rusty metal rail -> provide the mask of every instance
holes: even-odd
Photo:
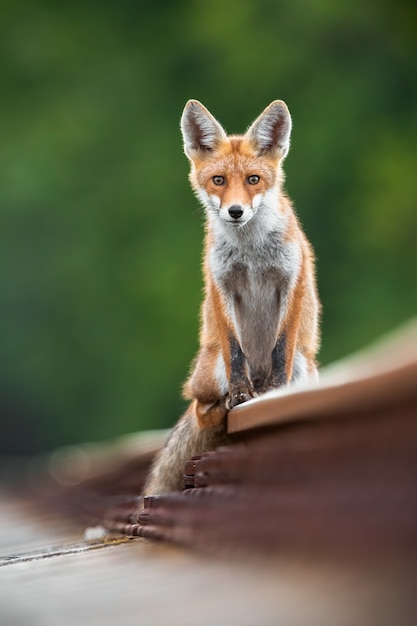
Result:
[[[378,555],[417,560],[417,502],[415,487],[417,481],[417,325],[412,325],[380,344],[324,371],[319,384],[301,389],[272,392],[233,409],[228,416],[228,426],[235,442],[231,446],[189,461],[184,468],[184,492],[141,500],[140,493],[151,459],[161,440],[146,450],[140,445],[126,457],[122,455],[69,486],[49,477],[47,496],[41,501],[55,510],[88,525],[100,525],[108,532],[122,535],[147,537],[203,549],[233,549],[261,552],[315,553],[373,559]]]

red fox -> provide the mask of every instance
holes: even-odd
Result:
[[[221,125],[199,101],[191,100],[186,104],[181,121],[184,150],[191,164],[190,182],[206,213],[206,231],[204,261],[205,296],[201,312],[200,348],[184,388],[184,397],[192,401],[157,458],[145,486],[144,495],[159,494],[181,489],[184,463],[193,456],[227,442],[226,416],[229,409],[263,392],[292,383],[303,383],[317,379],[316,355],[319,345],[318,319],[320,307],[316,287],[313,251],[300,226],[289,199],[284,193],[282,163],[289,150],[292,120],[284,101],[274,100],[253,123],[244,135],[227,136]]]

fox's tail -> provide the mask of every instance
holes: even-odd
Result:
[[[217,426],[205,429],[200,428],[195,411],[195,401],[193,401],[172,431],[165,445],[157,455],[151,469],[144,487],[143,496],[158,495],[174,491],[181,491],[183,487],[184,464],[194,456],[200,455],[204,452],[213,450],[219,446],[229,443],[225,422]]]

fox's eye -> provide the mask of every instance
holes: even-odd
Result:
[[[250,175],[249,177],[248,175],[247,182],[251,185],[255,185],[259,183],[260,177],[257,175]]]
[[[212,180],[215,185],[220,186],[225,184],[225,177],[220,175],[217,175],[212,177]]]

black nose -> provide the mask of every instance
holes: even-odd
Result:
[[[238,219],[243,215],[243,209],[238,205],[233,205],[228,209],[229,214],[232,218],[237,220]]]

